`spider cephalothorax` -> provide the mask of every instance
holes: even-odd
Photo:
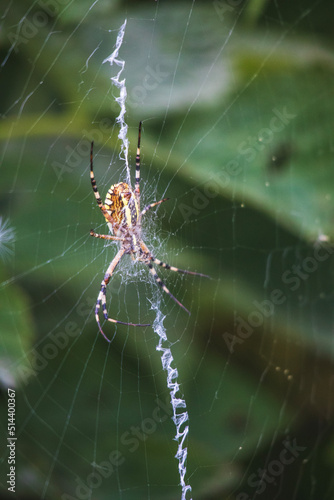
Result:
[[[100,291],[97,300],[95,311],[96,320],[100,331],[107,341],[110,342],[104,333],[100,324],[99,315],[99,311],[102,305],[102,311],[105,319],[111,322],[134,326],[150,326],[146,324],[136,324],[119,321],[108,317],[106,306],[106,288],[117,265],[124,254],[130,254],[133,260],[140,261],[147,265],[149,269],[159,286],[181,307],[190,314],[188,310],[175,298],[167,288],[159,277],[153,265],[155,264],[169,270],[181,273],[202,276],[207,276],[200,273],[193,272],[176,268],[165,263],[154,257],[142,239],[141,230],[141,218],[147,211],[167,200],[166,198],[148,205],[140,212],[140,191],[139,187],[140,179],[140,150],[141,128],[141,121],[139,125],[138,142],[136,160],[136,172],[135,189],[133,190],[129,184],[122,182],[111,186],[107,194],[104,205],[99,194],[93,172],[93,143],[91,144],[90,165],[90,175],[92,187],[99,207],[105,218],[110,231],[112,235],[97,234],[92,229],[90,232],[91,236],[102,239],[120,241],[120,249],[110,264],[102,281]]]

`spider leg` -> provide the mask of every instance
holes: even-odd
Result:
[[[151,263],[150,262],[146,264],[148,266],[151,273],[160,287],[161,287],[163,291],[169,295],[176,303],[190,315],[190,314],[189,310],[185,308],[181,302],[174,296],[173,295],[165,285],[158,275],[155,269]]]
[[[119,241],[123,241],[123,238],[118,237],[114,236],[108,235],[99,234],[95,232],[91,229],[90,232],[90,236],[92,236],[96,238],[102,238],[100,239]]]
[[[95,317],[100,331],[104,338],[110,343],[110,341],[105,334],[102,329],[99,318],[99,311],[102,305],[102,311],[105,319],[111,322],[125,325],[134,326],[151,326],[147,324],[135,324],[121,321],[110,318],[108,316],[106,304],[106,288],[117,265],[126,251],[122,247],[116,255],[110,264],[102,281],[100,291],[97,300],[95,310]]]
[[[152,258],[152,260],[155,264],[160,266],[161,267],[171,271],[180,273],[185,274],[194,275],[203,277],[210,278],[210,276],[204,274],[186,270],[180,269],[176,267],[171,266],[168,264],[156,258]]]
[[[97,201],[97,203],[103,214],[105,218],[108,223],[112,223],[112,219],[110,215],[108,213],[105,206],[102,202],[97,186],[93,170],[93,147],[94,143],[93,140],[91,144],[90,159],[90,175],[91,183],[95,197]]]
[[[189,274],[201,276],[211,278],[208,276],[203,274],[185,270],[180,269],[169,265],[165,263],[158,259],[154,258],[150,251],[146,245],[142,240],[140,244],[141,249],[145,257],[145,258],[140,259],[148,266],[151,273],[154,277],[160,287],[182,308],[190,315],[190,312],[185,308],[181,302],[176,299],[168,289],[158,275],[155,269],[152,264],[152,262],[159,266],[169,270],[185,274]]]
[[[159,201],[155,202],[154,202],[146,206],[141,212],[141,216],[142,216],[148,211],[152,208],[164,202],[169,200],[169,198],[166,198]]]
[[[139,124],[138,136],[138,140],[136,158],[136,165],[135,184],[135,192],[137,196],[137,198],[139,198],[140,190],[139,186],[140,182],[140,151],[141,133],[142,121],[140,121]]]

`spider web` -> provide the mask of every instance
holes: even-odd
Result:
[[[174,499],[331,498],[333,467],[332,389],[333,371],[333,255],[332,240],[333,186],[331,4],[317,0],[289,3],[248,0],[126,3],[64,0],[17,1],[4,3],[1,19],[1,142],[0,279],[1,336],[0,369],[3,450],[1,456],[1,498],[82,499]],[[134,163],[139,120],[143,120],[141,151],[141,206],[169,196],[169,201],[147,213],[142,238],[156,257],[174,266],[211,275],[210,281],[157,269],[170,291],[192,312],[190,317],[157,287],[146,267],[125,256],[108,286],[107,307],[110,316],[126,322],[152,323],[151,329],[104,324],[110,345],[100,336],[93,314],[102,276],[116,252],[116,245],[89,237],[90,229],[106,234],[106,227],[91,189],[89,177],[90,142],[94,139],[94,172],[103,199],[110,185],[125,180],[134,184]],[[15,494],[8,490],[9,457],[7,420],[8,388],[16,392]]]

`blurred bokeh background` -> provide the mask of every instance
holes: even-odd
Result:
[[[113,52],[120,26],[128,19],[119,58],[126,62],[121,78],[126,80],[130,166],[134,165],[138,120],[143,120],[141,186],[143,205],[167,196],[170,200],[148,214],[143,229],[145,241],[158,257],[173,265],[211,275],[211,280],[158,271],[171,291],[192,312],[190,317],[156,287],[144,266],[124,259],[109,286],[107,304],[111,316],[127,322],[153,323],[155,306],[159,301],[189,415],[187,479],[195,499],[328,499],[334,496],[333,361],[334,198],[333,125],[333,3],[328,1],[239,0],[195,1],[38,0],[4,0],[1,7],[0,136],[0,304],[1,498],[38,499],[181,499],[169,395],[153,329],[107,324],[104,329],[113,342],[108,344],[99,333],[93,313],[101,279],[117,247],[89,237],[90,228],[103,233],[107,231],[89,182],[89,149],[93,139],[95,172],[102,197],[111,184],[125,179],[125,166],[120,154],[118,89],[110,82],[121,67],[102,62]],[[7,388],[16,389],[16,494],[7,491]]]

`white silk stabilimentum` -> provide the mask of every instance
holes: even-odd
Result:
[[[187,491],[191,492],[191,486],[186,484],[185,480],[186,470],[187,448],[183,445],[189,431],[189,425],[184,425],[188,420],[188,413],[186,410],[186,401],[179,395],[180,387],[178,381],[178,372],[177,368],[173,368],[174,361],[172,353],[168,343],[166,331],[163,322],[165,318],[160,309],[160,301],[156,300],[152,305],[152,309],[156,311],[156,317],[153,326],[155,332],[159,337],[159,341],[156,350],[161,352],[161,359],[163,370],[167,372],[167,386],[170,392],[171,402],[173,409],[173,421],[176,427],[176,434],[174,439],[178,444],[177,452],[175,456],[179,462],[178,467],[180,479],[180,484],[182,488],[182,494],[181,499],[186,500]]]
[[[112,83],[119,89],[120,93],[119,97],[116,98],[116,102],[120,105],[121,110],[116,120],[120,125],[120,130],[118,136],[122,143],[121,147],[120,158],[125,161],[128,180],[129,185],[130,183],[130,172],[128,160],[129,142],[127,136],[128,127],[124,119],[126,111],[125,105],[127,94],[125,83],[125,79],[120,80],[120,77],[125,65],[125,61],[118,58],[119,50],[122,44],[127,21],[126,18],[118,33],[115,50],[110,56],[103,61],[102,63],[109,62],[111,66],[115,64],[120,67],[120,69],[116,76],[111,78]]]
[[[169,346],[166,331],[163,323],[164,317],[160,309],[160,300],[158,299],[152,304],[152,308],[156,313],[156,317],[153,324],[153,329],[160,339],[156,348],[161,354],[161,360],[163,369],[167,374],[167,386],[170,392],[171,402],[173,410],[173,419],[176,429],[175,441],[178,443],[178,448],[175,456],[178,461],[178,468],[180,480],[180,484],[182,489],[181,500],[186,500],[187,496],[187,492],[191,493],[191,486],[186,484],[185,480],[186,472],[187,450],[184,444],[189,431],[189,426],[185,425],[188,420],[188,413],[186,410],[186,402],[180,395],[180,387],[178,381],[178,370],[172,366],[174,363],[173,355]],[[129,143],[127,137],[127,125],[124,119],[126,111],[126,93],[125,79],[120,80],[120,76],[125,66],[125,61],[118,58],[119,50],[122,44],[127,20],[125,20],[119,31],[114,52],[102,62],[109,62],[111,66],[115,63],[120,69],[116,76],[111,78],[112,83],[120,90],[120,95],[116,98],[116,102],[120,105],[121,110],[117,120],[120,125],[120,131],[118,136],[122,143],[120,157],[124,160],[126,165],[128,177],[130,181],[130,174],[128,162],[128,157]]]

